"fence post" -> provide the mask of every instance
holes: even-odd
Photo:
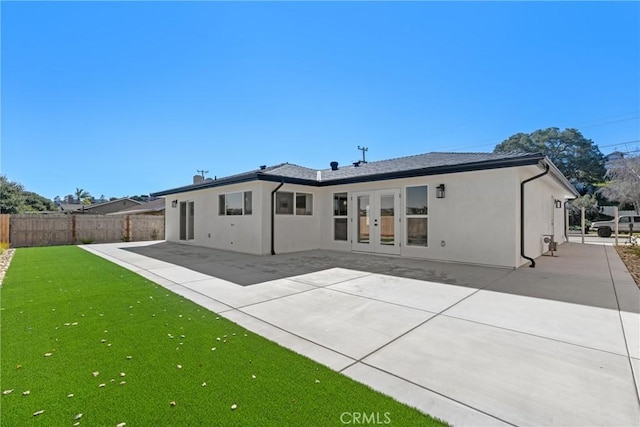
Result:
[[[582,207],[581,210],[581,243],[584,244],[585,242],[585,207]]]
[[[618,226],[619,218],[619,209],[616,205],[614,208],[615,226],[614,224],[615,232],[615,244],[617,247],[618,243],[618,239],[619,225]]]
[[[71,218],[71,223],[72,239],[71,243],[75,245],[76,243],[77,234],[76,231],[76,218],[75,214],[72,213],[70,214]]]
[[[126,233],[126,239],[128,242],[132,241],[131,224],[131,220],[130,215],[126,215],[125,221]]]
[[[11,218],[9,214],[2,214],[0,217],[0,244],[5,244],[9,247],[11,243],[10,234],[10,226]]]

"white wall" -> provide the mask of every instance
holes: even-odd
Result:
[[[353,224],[353,192],[396,189],[401,191],[400,208],[402,219],[398,237],[402,243],[399,254],[409,257],[516,268],[528,261],[520,256],[520,181],[542,172],[540,168],[531,166],[522,168],[509,168],[344,185],[317,188],[290,184],[284,184],[279,191],[312,193],[313,197],[313,216],[275,215],[275,253],[283,253],[317,249],[352,250]],[[171,200],[195,202],[195,239],[184,243],[254,254],[266,255],[271,253],[271,193],[279,183],[257,181],[166,196],[166,240],[179,241],[179,208],[171,208]],[[561,241],[564,233],[564,209],[555,209],[552,202],[554,198],[564,200],[565,190],[548,176],[528,183],[526,187],[526,254],[535,258],[547,250],[542,241],[542,234],[554,234],[557,241]],[[429,211],[428,247],[406,246],[404,217],[406,186],[428,185]],[[249,216],[218,216],[218,194],[236,191],[253,191],[253,214]],[[349,197],[349,242],[333,241],[333,193],[347,192]],[[435,187],[445,183],[446,198],[437,199]]]
[[[564,205],[566,192],[549,174],[525,184],[525,255],[535,259],[547,251],[549,246],[543,242],[543,234],[553,234],[556,241],[560,243],[565,242],[564,229]],[[532,177],[544,171],[537,167],[530,166],[518,169],[518,179],[521,181]],[[519,261],[518,266],[530,262],[520,256],[520,250],[518,245],[518,255]],[[517,220],[518,236],[520,235],[520,216],[518,212]],[[554,200],[561,200],[561,208],[554,207]],[[519,188],[517,199],[520,199]]]
[[[254,254],[262,254],[262,187],[259,182],[245,183],[199,190],[166,196],[166,240],[194,245]],[[229,193],[239,191],[252,191],[253,206],[251,215],[218,216],[218,195],[225,193]],[[193,201],[195,209],[195,220],[194,239],[186,241],[179,240],[179,203],[184,201]],[[172,209],[171,200],[178,200],[178,207]]]
[[[325,218],[322,215],[322,205],[326,203],[326,199],[321,196],[322,192],[320,188],[289,184],[284,184],[277,192],[300,192],[313,194],[313,215],[288,215],[276,214],[274,218],[275,224],[275,253],[283,253],[317,249],[320,247],[320,235],[319,230],[321,221]],[[266,195],[269,202],[269,208],[265,210],[265,216],[269,217],[271,191],[277,187],[277,184],[271,183],[271,189]],[[265,229],[265,234],[270,233],[266,240],[271,243],[270,224]]]
[[[350,197],[354,192],[371,190],[400,189],[402,194],[400,203],[402,214],[405,209],[404,200],[407,186],[428,185],[429,220],[428,239],[429,246],[425,248],[406,246],[404,217],[401,224],[400,237],[402,242],[401,255],[418,258],[512,267],[516,265],[515,251],[516,235],[516,174],[514,167],[494,170],[461,173],[346,185],[324,188],[324,201],[320,221],[321,248],[340,250],[349,250],[348,244],[333,241],[332,214],[332,193],[348,191]],[[444,199],[436,198],[435,187],[442,183],[446,185],[446,195]],[[349,233],[352,237],[352,206],[350,206]]]

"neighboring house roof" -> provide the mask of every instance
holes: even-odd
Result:
[[[88,210],[106,206],[117,203],[119,203],[126,200],[138,205],[142,204],[142,202],[129,198],[124,197],[118,199],[96,204],[88,205],[85,206],[85,210]]]
[[[107,214],[107,215],[130,214],[138,214],[165,211],[165,199],[157,199],[152,201],[138,205],[129,207],[121,210],[120,211]]]
[[[59,203],[58,205],[62,211],[68,212],[79,211],[81,210],[83,205],[79,204],[77,204]]]
[[[80,204],[71,204],[61,203],[58,205],[62,211],[69,212],[90,212],[95,209],[111,205],[111,204],[120,203],[125,200],[137,205],[143,204],[143,203],[133,199],[127,198],[121,198],[109,201],[101,203],[95,204],[86,205]]]
[[[433,152],[424,154],[366,163],[359,162],[340,167],[336,170],[328,169],[318,170],[287,163],[262,168],[240,174],[154,193],[151,196],[162,196],[230,184],[259,180],[316,186],[322,186],[422,176],[519,166],[534,165],[543,162],[550,165],[551,174],[578,197],[578,193],[551,161],[541,154],[521,153],[443,153]]]

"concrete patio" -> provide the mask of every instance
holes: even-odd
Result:
[[[556,257],[539,257],[535,270],[526,266],[516,270],[328,251],[314,251],[268,257],[258,257],[170,243],[144,242],[80,246],[87,250],[131,270],[259,334],[414,407],[457,426],[513,425],[602,426],[638,426],[640,422],[640,292],[612,246],[563,244]]]

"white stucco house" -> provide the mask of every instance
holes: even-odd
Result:
[[[551,161],[542,154],[428,153],[414,156],[342,166],[333,161],[329,169],[317,170],[286,163],[254,170],[236,175],[204,181],[151,194],[166,199],[166,237],[168,241],[261,255],[318,249],[370,252],[425,259],[516,268],[535,259],[549,249],[543,237],[550,234],[559,243],[566,241],[565,202],[580,195]]]

